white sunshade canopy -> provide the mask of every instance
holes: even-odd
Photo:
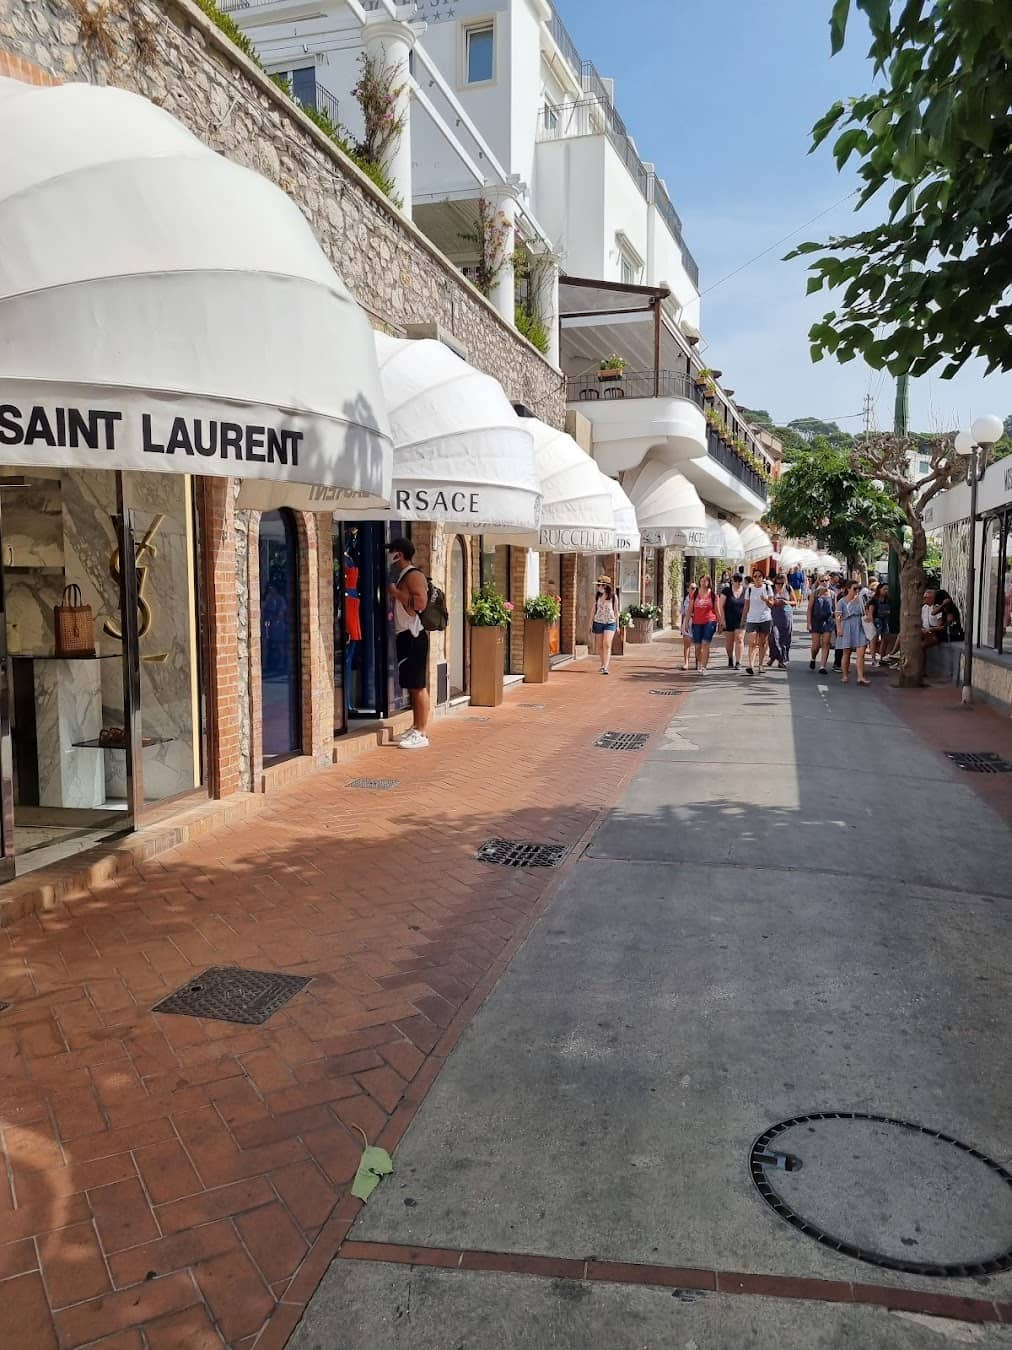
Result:
[[[697,556],[723,560],[729,557],[724,534],[721,528],[721,521],[709,513],[705,515],[705,541],[703,545],[688,547],[683,551],[689,556]]]
[[[815,565],[827,571],[842,571],[842,566],[839,560],[833,555],[826,553],[815,555]]]
[[[771,539],[761,527],[754,523],[749,523],[741,530],[740,535],[745,552],[746,561],[753,561],[770,556],[773,552]]]
[[[606,477],[606,481],[612,500],[616,532],[615,551],[619,553],[639,553],[641,546],[641,538],[634,506],[617,480]]]
[[[724,543],[724,551],[723,556],[725,560],[736,562],[745,558],[745,550],[739,530],[730,521],[721,520],[719,524]]]
[[[498,381],[468,364],[439,341],[400,339],[374,332],[381,384],[393,436],[393,478],[389,510],[376,510],[347,499],[346,495],[317,488],[277,490],[269,484],[243,485],[239,506],[296,506],[305,510],[332,511],[345,520],[439,521],[461,533],[496,533],[539,530],[541,517],[541,489],[536,470],[533,439],[528,420],[518,417]]]
[[[369,323],[327,260],[299,209],[274,183],[212,152],[171,115],[138,95],[116,88],[77,84],[40,88],[0,77],[0,405],[0,463],[173,472],[323,485],[388,501],[392,450]]]
[[[524,418],[523,422],[530,430],[534,442],[535,464],[543,499],[541,528],[536,533],[512,535],[507,542],[547,552],[591,554],[615,552],[616,526],[611,492],[607,480],[594,461],[571,436],[534,418]]]
[[[679,547],[686,550],[706,550],[706,518],[704,506],[695,489],[688,480],[661,461],[648,456],[638,468],[625,475],[622,485],[635,508],[643,545],[650,547]]]

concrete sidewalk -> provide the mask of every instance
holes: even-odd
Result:
[[[751,1141],[774,1123],[812,1112],[861,1112],[905,1120],[948,1134],[1001,1163],[1009,1161],[1010,830],[965,776],[899,717],[884,674],[870,691],[808,673],[807,661],[751,681],[726,673],[671,678],[693,691],[671,718],[494,992],[461,1039],[397,1151],[396,1170],[358,1220],[293,1339],[293,1350],[399,1350],[694,1346],[706,1350],[855,1346],[899,1350],[946,1345],[1012,1346],[1012,1274],[941,1278],[888,1269],[837,1252],[790,1227],[761,1200],[748,1171]],[[834,1147],[779,1184],[802,1214],[864,1247],[950,1264],[1012,1249],[1012,1190],[988,1170],[960,1172],[939,1140],[886,1131],[882,1143]],[[986,737],[989,714],[983,710],[972,734]]]

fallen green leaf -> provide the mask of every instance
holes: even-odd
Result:
[[[393,1172],[393,1164],[389,1154],[381,1148],[370,1146],[363,1149],[359,1166],[351,1190],[352,1195],[366,1202],[378,1185],[382,1177]]]

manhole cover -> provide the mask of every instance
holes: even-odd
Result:
[[[994,752],[945,752],[947,757],[955,763],[957,767],[969,772],[992,773],[1005,773],[1012,772],[1012,763]]]
[[[232,967],[212,967],[155,1005],[152,1011],[253,1025],[263,1024],[282,1006],[309,983],[311,977],[304,977]]]
[[[599,736],[594,743],[596,747],[612,750],[623,750],[628,751],[639,750],[645,747],[649,738],[648,734],[608,731]]]
[[[974,1277],[1012,1269],[1012,1173],[973,1148],[944,1133],[905,1121],[865,1113],[821,1112],[793,1118],[773,1126],[755,1141],[750,1156],[751,1176],[762,1197],[787,1222],[829,1248],[868,1263],[913,1274],[947,1277]]]
[[[346,786],[354,789],[381,790],[389,790],[399,786],[400,780],[384,779],[359,778],[348,782]]]
[[[568,851],[567,846],[556,844],[541,844],[503,839],[492,839],[485,842],[475,855],[476,860],[511,867],[556,867],[563,861]]]

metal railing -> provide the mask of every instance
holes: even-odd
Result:
[[[340,126],[339,105],[339,100],[327,89],[317,83],[315,87],[315,106],[317,111],[326,115],[335,127]]]
[[[595,375],[567,381],[567,401],[572,402],[663,397],[677,397],[691,401],[701,408],[703,404],[703,393],[697,389],[690,376],[682,372],[652,369],[639,371],[624,370],[620,379],[600,379]]]
[[[636,182],[644,199],[648,196],[649,176],[617,112],[608,100],[597,97],[590,97],[577,101],[553,107],[554,118],[541,120],[538,139],[545,141],[559,140],[598,135],[606,135]]]
[[[579,52],[574,41],[566,29],[558,12],[553,3],[551,9],[550,30],[553,38],[565,59],[569,62],[574,72],[578,77],[581,71],[582,61]]]
[[[707,426],[707,449],[709,456],[727,470],[740,482],[764,501],[768,498],[768,486],[765,480],[753,469],[742,461],[733,449],[724,444],[715,429]]]

